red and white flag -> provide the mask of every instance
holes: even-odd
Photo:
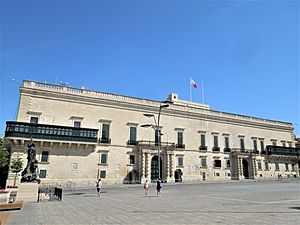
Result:
[[[198,87],[196,83],[193,79],[190,79],[191,83],[191,86],[192,84],[194,88],[197,88]]]

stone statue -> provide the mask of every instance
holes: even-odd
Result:
[[[38,179],[36,171],[37,169],[37,164],[36,155],[35,144],[31,143],[33,144],[28,144],[27,159],[27,165],[21,175],[22,175],[21,182],[36,182],[40,183],[40,179]]]

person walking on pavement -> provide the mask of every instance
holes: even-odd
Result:
[[[96,181],[96,187],[98,196],[100,196],[100,192],[102,184],[101,179],[98,179],[97,183]]]
[[[147,179],[144,184],[145,195],[148,195],[149,183],[149,182]]]
[[[161,191],[160,193],[161,189],[161,180],[159,179],[158,178],[156,188],[157,192],[157,196],[161,195]]]

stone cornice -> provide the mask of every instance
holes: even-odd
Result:
[[[160,102],[149,100],[116,95],[98,92],[90,92],[94,94],[87,94],[71,91],[52,88],[26,86],[20,87],[20,94],[44,98],[67,101],[77,103],[95,105],[112,108],[116,108],[135,111],[157,113]],[[216,111],[203,109],[198,109],[186,106],[172,105],[170,107],[162,111],[163,115],[173,116],[205,121],[229,124],[235,125],[267,129],[278,130],[288,132],[292,132],[293,128],[291,123],[277,121],[247,116]],[[58,85],[54,85],[54,87],[61,88],[69,88],[67,87],[62,87]],[[82,89],[74,89],[78,91]],[[89,90],[81,90],[85,92]],[[96,93],[102,93],[97,95]]]

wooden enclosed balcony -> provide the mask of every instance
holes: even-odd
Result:
[[[82,128],[71,127],[65,126],[60,126],[44,124],[36,124],[21,122],[11,121],[7,121],[6,124],[5,137],[10,138],[17,138],[38,139],[55,140],[64,141],[87,142],[97,143],[98,129]]]

